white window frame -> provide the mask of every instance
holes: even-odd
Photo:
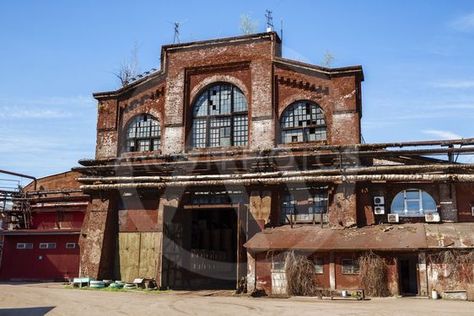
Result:
[[[77,243],[73,242],[67,242],[65,246],[66,249],[75,249],[77,247]]]
[[[56,249],[56,243],[43,242],[39,244],[39,249]]]
[[[29,243],[19,242],[20,243],[16,243],[16,249],[27,250],[33,249],[33,243]]]
[[[395,195],[394,200],[399,194],[403,193],[403,210],[400,212],[393,211],[391,206],[390,212],[393,214],[397,214],[402,217],[422,217],[427,214],[437,213],[437,209],[424,211],[426,210],[423,207],[423,193],[427,193],[433,201],[435,199],[427,192],[421,189],[415,189],[406,189],[400,192]],[[410,202],[418,202],[418,212],[410,212],[408,206]],[[417,191],[418,194],[417,198],[408,198],[407,193],[409,192],[413,192]],[[392,203],[393,205],[393,200]]]

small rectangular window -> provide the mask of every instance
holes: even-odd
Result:
[[[342,262],[342,274],[359,274],[359,265],[357,260],[351,259],[343,259]]]
[[[16,245],[16,249],[33,249],[33,243],[17,243]]]
[[[283,261],[276,261],[272,262],[272,270],[285,270],[285,262]]]
[[[72,242],[68,242],[67,244],[66,242],[66,249],[75,249],[76,247],[76,243]]]
[[[39,246],[40,249],[55,249],[56,247],[56,243],[40,243]]]
[[[322,258],[315,258],[314,261],[315,273],[318,274],[323,274],[324,272],[324,263]]]

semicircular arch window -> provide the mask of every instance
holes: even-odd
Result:
[[[150,114],[141,114],[134,117],[129,123],[126,130],[124,148],[124,152],[138,152],[155,151],[160,149],[161,137],[160,125],[158,120]]]
[[[280,122],[280,142],[284,144],[293,143],[300,143],[316,141],[323,141],[327,139],[327,128],[324,114],[320,106],[313,102],[307,101],[296,101],[288,106],[281,115]]]
[[[231,84],[225,83],[219,83],[210,86],[200,93],[193,105],[193,115],[191,145],[194,148],[224,147],[235,146],[246,146],[248,143],[248,107],[246,97],[239,88]]]

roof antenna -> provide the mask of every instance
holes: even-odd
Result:
[[[280,31],[280,39],[283,43],[283,21],[281,18]]]
[[[266,32],[272,32],[274,27],[273,22],[272,11],[271,11],[267,9],[266,12],[265,16],[266,18],[266,23],[267,27],[266,28]]]
[[[180,22],[173,22],[174,26],[174,35],[173,44],[180,43],[180,40],[179,36],[180,32],[179,30],[180,26]]]

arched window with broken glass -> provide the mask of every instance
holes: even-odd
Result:
[[[246,146],[248,143],[248,110],[247,101],[242,91],[237,87],[231,84],[225,83],[218,83],[210,86],[203,91],[196,99],[193,105],[193,115],[191,144],[192,148],[224,147],[237,146]]]
[[[124,147],[124,152],[140,152],[155,151],[160,149],[160,145],[161,135],[159,122],[156,118],[149,114],[140,114],[131,119],[126,128]]]
[[[280,143],[284,144],[295,143],[300,143],[320,141],[325,141],[327,138],[327,128],[324,114],[320,106],[313,102],[307,101],[298,101],[289,105],[282,114],[280,120]]]

